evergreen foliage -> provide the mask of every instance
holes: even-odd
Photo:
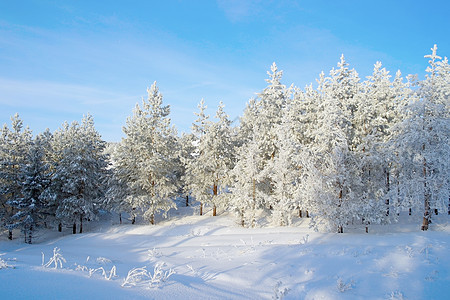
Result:
[[[11,128],[4,124],[0,132],[0,212],[1,226],[8,231],[11,240],[13,228],[21,228],[27,243],[32,243],[34,229],[52,222],[72,226],[74,234],[78,224],[81,232],[83,221],[95,219],[100,209],[129,214],[135,223],[136,217],[142,217],[154,224],[156,214],[167,215],[168,210],[176,207],[174,199],[179,195],[200,203],[200,215],[204,205],[210,206],[216,216],[216,208],[235,211],[240,226],[257,227],[260,217],[267,217],[276,225],[291,225],[295,217],[310,217],[313,228],[341,232],[350,224],[363,224],[368,232],[370,225],[395,222],[402,211],[423,216],[422,230],[427,230],[433,219],[433,214],[450,211],[450,143],[450,69],[447,58],[438,57],[435,45],[425,57],[430,60],[425,79],[420,81],[410,76],[406,82],[399,71],[392,77],[379,61],[374,66],[373,73],[363,81],[342,55],[336,67],[326,75],[322,71],[315,87],[311,84],[302,89],[282,85],[282,73],[274,63],[268,73],[267,87],[248,102],[238,125],[234,128],[221,102],[213,119],[207,115],[205,102],[201,99],[191,133],[178,136],[169,117],[170,111],[155,83],[147,89],[148,97],[136,106],[123,129],[125,136],[119,144],[110,146],[108,150],[95,128],[92,116],[86,115],[81,122],[65,123],[53,134],[48,130],[34,137],[16,114],[11,120]]]
[[[166,213],[169,209],[174,208],[175,204],[172,199],[176,194],[179,188],[177,174],[179,170],[177,151],[178,147],[175,130],[170,124],[169,114],[170,110],[169,106],[163,106],[162,97],[155,83],[147,91],[149,96],[142,101],[142,106],[136,105],[132,117],[127,119],[127,123],[123,130],[126,136],[120,144],[114,158],[115,165],[119,170],[118,179],[126,183],[128,192],[125,200],[132,209],[133,217],[141,215],[151,223],[155,224],[155,214],[159,212]]]

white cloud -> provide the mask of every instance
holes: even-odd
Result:
[[[233,23],[237,22],[242,21],[251,16],[257,15],[260,10],[259,6],[260,2],[259,0],[250,0],[246,1],[238,0],[218,0],[217,3],[219,8],[224,11],[226,17]]]

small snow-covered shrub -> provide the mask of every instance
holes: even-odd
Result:
[[[15,268],[14,266],[8,264],[7,261],[6,261],[1,258],[0,259],[0,269]]]
[[[351,290],[354,286],[354,282],[352,279],[350,282],[346,283],[341,279],[343,278],[338,278],[337,283],[337,289],[342,293],[346,291]]]
[[[47,268],[49,268],[53,265],[54,265],[53,268],[56,269],[57,269],[59,265],[59,268],[63,268],[63,262],[66,263],[66,261],[65,259],[60,252],[60,248],[56,247],[53,250],[53,257],[50,258],[48,262],[44,264],[45,258],[44,253],[42,253],[42,265]]]
[[[95,268],[90,268],[86,266],[78,265],[77,266],[75,270],[80,271],[87,272],[89,275],[89,277],[93,277],[91,276],[96,273],[101,273],[101,274],[106,280],[110,280],[114,277],[117,277],[116,272],[116,266],[113,266],[109,272],[109,275],[108,273],[103,267]]]
[[[175,273],[176,272],[172,269],[167,270],[169,271],[165,271],[161,268],[166,265],[163,263],[157,263],[154,268],[154,272],[153,275],[149,274],[150,276],[150,284],[153,285],[157,285],[166,281],[169,277]]]
[[[186,265],[187,268],[195,275],[199,274],[198,273],[191,265]]]
[[[274,294],[272,297],[272,299],[276,300],[280,300],[284,298],[287,294],[289,292],[289,288],[281,288],[282,282],[280,281],[278,281],[274,288]]]
[[[403,295],[400,291],[395,291],[391,292],[391,293],[388,298],[390,300],[401,300],[405,299]]]
[[[124,287],[128,287],[140,285],[147,285],[150,287],[154,287],[159,285],[168,280],[170,276],[176,272],[172,269],[167,270],[169,271],[165,271],[161,268],[166,265],[163,263],[157,263],[154,268],[153,274],[146,269],[146,266],[139,268],[134,268],[128,272],[127,276],[121,286]]]
[[[162,256],[162,252],[158,249],[154,248],[152,250],[148,250],[148,258],[150,259],[157,258]]]
[[[98,264],[108,264],[113,262],[109,259],[104,257],[98,257],[96,260]]]
[[[129,271],[121,286],[124,287],[136,286],[137,285],[144,281],[148,276],[148,272],[145,267],[140,267],[142,268],[134,268]]]
[[[300,244],[304,245],[308,243],[309,239],[309,234],[306,234],[306,236],[303,236],[302,241],[301,239]]]

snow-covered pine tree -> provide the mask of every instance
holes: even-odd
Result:
[[[433,212],[443,211],[447,209],[449,198],[449,187],[450,169],[449,165],[450,149],[449,139],[450,127],[450,103],[449,99],[450,91],[450,70],[447,58],[443,59],[436,54],[437,49],[436,44],[432,49],[432,54],[424,56],[430,59],[426,79],[418,83],[417,96],[411,98],[410,102],[405,108],[406,117],[396,129],[394,145],[399,152],[398,159],[401,167],[399,183],[401,195],[404,201],[423,213],[422,230],[427,230],[431,221]]]
[[[262,170],[262,155],[258,147],[258,143],[255,138],[257,122],[256,121],[258,114],[257,102],[252,98],[247,104],[246,108],[243,115],[240,119],[240,124],[237,135],[236,152],[236,163],[231,173],[231,177],[233,182],[230,188],[231,192],[230,203],[230,208],[235,211],[239,219],[240,226],[255,227],[257,223],[256,217],[258,210],[263,209],[265,205],[265,194],[261,193],[261,188],[259,185],[258,177]]]
[[[282,71],[279,71],[275,63],[273,63],[270,72],[266,73],[270,76],[266,81],[268,85],[262,92],[258,94],[258,99],[252,108],[256,110],[248,113],[254,114],[253,120],[255,123],[253,135],[253,142],[256,142],[259,155],[260,167],[261,171],[258,175],[256,186],[260,193],[264,193],[267,197],[264,196],[266,208],[272,208],[272,203],[268,200],[278,201],[271,196],[273,192],[274,184],[270,177],[270,171],[264,171],[269,161],[274,159],[279,149],[279,144],[277,132],[278,125],[282,124],[283,115],[286,103],[290,96],[292,90],[281,83]]]
[[[287,88],[281,83],[282,71],[279,71],[275,63],[273,63],[269,72],[266,73],[270,76],[266,81],[268,85],[262,92],[258,94],[258,98],[250,100],[240,121],[238,133],[236,166],[232,173],[234,178],[233,183],[232,207],[237,213],[243,226],[246,222],[253,227],[255,224],[255,214],[257,209],[268,209],[273,208],[271,201],[279,201],[272,196],[274,187],[274,183],[271,178],[271,168],[268,163],[275,158],[279,149],[279,144],[277,132],[277,128],[282,122],[284,110],[291,93],[291,88]],[[251,177],[245,177],[246,174]]]
[[[184,165],[185,171],[182,180],[184,184],[184,192],[186,196],[193,195],[192,190],[205,190],[204,183],[196,175],[197,162],[195,161],[199,158],[200,154],[199,146],[207,131],[210,122],[209,117],[205,112],[207,107],[203,98],[197,106],[199,111],[194,113],[197,117],[197,118],[192,125],[190,134],[187,134],[182,137],[181,154],[181,159]],[[200,215],[203,215],[203,206],[202,197],[194,200],[200,203]]]
[[[122,217],[122,213],[126,213],[133,216],[133,211],[131,206],[129,202],[125,201],[129,194],[128,186],[126,181],[124,181],[124,176],[122,176],[118,173],[125,171],[123,169],[119,168],[115,165],[115,158],[117,154],[119,146],[119,143],[108,143],[105,149],[105,154],[107,154],[109,159],[109,166],[107,170],[107,174],[106,189],[104,197],[102,201],[101,207],[105,210],[111,212],[115,212],[119,214],[119,223],[122,224],[123,222]]]
[[[179,157],[181,164],[180,191],[184,198],[185,196],[185,203],[186,207],[189,206],[191,194],[189,183],[190,177],[188,166],[195,157],[194,155],[196,150],[194,143],[196,139],[193,133],[182,133],[182,136],[178,138],[179,150]]]
[[[256,180],[261,171],[260,167],[259,150],[257,144],[254,140],[251,140],[239,147],[236,154],[239,159],[236,162],[231,174],[233,179],[233,183],[230,189],[231,191],[229,208],[234,210],[239,218],[239,222],[241,226],[254,227],[258,224],[256,218],[258,210],[260,210],[264,207],[265,201],[264,194],[260,193],[260,189],[256,186],[260,183]]]
[[[104,153],[105,142],[101,138],[94,126],[94,121],[91,115],[87,114],[83,119],[81,124],[74,122],[69,126],[66,122],[62,128],[55,132],[52,146],[54,154],[52,158],[52,171],[51,184],[41,197],[49,202],[50,206],[53,207],[56,219],[60,222],[59,229],[61,229],[61,224],[71,224],[73,228],[73,233],[76,234],[76,225],[79,224],[79,232],[83,233],[83,221],[96,218],[96,212],[103,197],[105,190],[105,186],[107,162],[107,157]]]
[[[55,178],[53,178],[59,169],[58,170],[60,162],[64,157],[65,148],[69,146],[73,142],[73,138],[69,133],[70,124],[67,121],[62,124],[62,126],[51,135],[49,131],[44,132],[43,136],[47,137],[45,145],[46,153],[46,161],[49,167],[50,179],[51,181],[49,186],[42,192],[41,196],[42,200],[46,202],[46,211],[48,223],[57,223],[58,227],[58,231],[62,231],[62,220],[56,218],[56,212],[58,208],[59,201],[63,196],[62,185],[62,181]]]
[[[41,225],[45,218],[45,210],[46,202],[42,200],[41,195],[44,190],[48,187],[50,180],[48,170],[48,166],[44,161],[44,146],[39,135],[34,140],[27,154],[26,164],[22,166],[19,177],[21,188],[21,197],[9,200],[8,205],[14,208],[16,212],[11,218],[11,223],[7,225],[10,229],[20,227],[25,236],[25,242],[31,244],[34,230]]]
[[[131,215],[133,214],[132,208],[129,202],[124,200],[129,196],[129,192],[127,183],[123,179],[124,177],[117,173],[123,170],[113,167],[108,170],[108,174],[107,187],[103,201],[101,206],[104,209],[111,212],[115,212],[119,214],[119,221],[122,225],[122,213],[125,212]]]
[[[353,142],[355,137],[353,123],[353,116],[357,109],[357,104],[354,97],[359,89],[359,82],[356,72],[348,69],[348,65],[342,56],[337,69],[331,69],[329,78],[320,77],[318,90],[320,95],[319,99],[316,124],[314,132],[314,141],[308,149],[312,162],[304,166],[308,183],[304,185],[306,200],[311,208],[312,223],[317,228],[323,225],[330,230],[336,230],[341,234],[345,226],[353,221],[354,217],[358,215],[360,209],[359,192],[362,188],[358,175],[358,163],[352,150],[355,149]]]
[[[309,157],[310,153],[309,150],[314,142],[315,136],[315,131],[317,120],[318,105],[320,102],[320,96],[317,90],[315,90],[311,84],[305,87],[304,91],[296,88],[294,94],[292,101],[289,101],[286,110],[284,119],[289,121],[289,136],[285,137],[289,142],[292,154],[290,159],[294,165],[292,167],[295,171],[297,176],[293,182],[295,184],[293,197],[299,217],[309,217],[308,203],[304,194],[305,190],[304,183],[305,185],[305,157]],[[325,79],[323,71],[320,76],[321,80]]]
[[[273,181],[273,192],[270,196],[269,201],[272,207],[272,223],[283,226],[292,224],[292,215],[296,209],[305,209],[303,199],[298,197],[302,193],[298,190],[301,189],[301,164],[302,146],[294,137],[294,123],[288,107],[281,124],[277,126],[277,136],[279,148],[273,160],[269,161],[265,170],[269,172],[268,176]]]
[[[5,124],[2,129],[1,134],[0,157],[0,198],[1,202],[0,209],[0,214],[2,225],[5,226],[12,223],[10,219],[15,213],[15,209],[12,207],[7,205],[7,202],[19,199],[22,197],[22,187],[20,179],[21,171],[26,162],[28,150],[31,142],[31,131],[27,128],[23,128],[23,121],[20,119],[18,113],[15,116],[11,118],[11,129]],[[11,227],[9,228],[9,239],[13,239]]]
[[[184,181],[186,184],[186,193],[193,195],[196,201],[200,203],[200,215],[203,215],[203,207],[205,198],[209,197],[208,188],[209,184],[209,180],[200,177],[199,174],[203,173],[200,168],[204,168],[198,161],[201,154],[200,145],[205,137],[211,122],[208,115],[205,112],[207,107],[203,98],[201,100],[197,107],[198,107],[199,111],[194,113],[197,117],[193,124],[191,129],[192,131],[187,141],[191,145],[186,145],[188,152],[183,158],[186,170],[184,177]]]
[[[390,215],[390,202],[388,193],[390,186],[390,151],[386,151],[386,142],[389,138],[391,127],[398,121],[397,108],[403,98],[403,93],[399,95],[398,91],[404,91],[397,85],[403,83],[398,72],[395,83],[391,82],[389,72],[378,61],[374,66],[373,74],[362,84],[362,89],[355,97],[358,108],[355,112],[353,124],[355,134],[354,143],[356,147],[353,151],[355,154],[360,167],[360,177],[364,188],[360,191],[361,209],[360,217],[366,225],[366,231],[368,231],[368,225],[388,222],[390,217],[394,218],[398,215]]]
[[[178,166],[174,157],[177,152],[176,131],[170,124],[170,106],[163,106],[163,98],[155,83],[147,89],[148,97],[142,101],[142,106],[136,105],[132,116],[127,119],[126,125],[123,129],[126,137],[122,139],[115,157],[115,164],[119,171],[120,179],[127,183],[129,194],[126,200],[132,208],[135,216],[140,213],[153,225],[155,221],[155,214],[161,212],[166,213],[170,208],[174,208],[175,204],[171,198],[178,192],[176,173]]]
[[[342,111],[345,115],[343,116],[348,124],[343,127],[348,141],[349,150],[354,151],[357,147],[357,141],[355,129],[356,129],[355,122],[355,115],[359,109],[358,100],[355,96],[361,91],[361,85],[359,76],[355,69],[349,69],[349,65],[345,59],[344,55],[342,54],[338,63],[338,68],[333,68],[330,72],[330,76],[324,80],[324,88],[329,96],[339,102]]]
[[[211,205],[213,210],[213,216],[217,216],[216,207],[227,208],[227,192],[229,172],[233,168],[234,162],[233,142],[232,137],[231,122],[224,111],[224,105],[220,103],[215,116],[216,122],[210,121],[206,123],[207,118],[204,114],[204,102],[202,101],[199,106],[200,110],[199,114],[199,124],[194,124],[194,129],[197,133],[199,137],[195,156],[190,162],[188,169],[190,180],[191,192],[197,201]],[[204,133],[200,132],[204,130]]]

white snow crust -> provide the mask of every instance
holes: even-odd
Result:
[[[88,233],[72,235],[69,228],[62,233],[40,230],[33,245],[24,244],[21,237],[9,242],[2,234],[0,241],[0,259],[5,268],[0,268],[0,290],[2,299],[450,299],[450,228],[448,215],[440,216],[427,232],[419,231],[420,219],[402,215],[398,224],[390,225],[371,226],[371,233],[365,234],[363,225],[352,227],[344,234],[314,232],[309,227],[309,219],[299,219],[290,227],[243,228],[238,226],[233,215],[223,214],[213,218],[210,212],[203,216],[196,216],[192,208],[181,208],[168,219],[154,226],[148,225],[114,224],[109,218],[91,225]],[[133,268],[144,268],[147,277],[125,278]],[[54,256],[54,248],[62,265],[44,267]]]

